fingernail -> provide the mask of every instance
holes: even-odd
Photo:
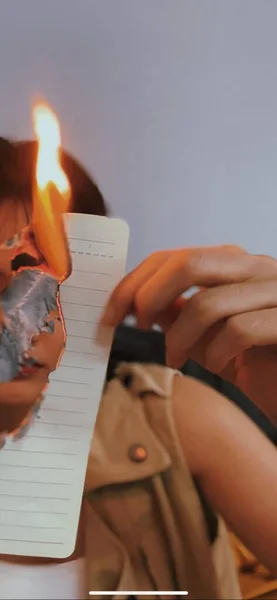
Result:
[[[114,326],[116,323],[116,317],[114,309],[110,306],[108,306],[105,310],[102,316],[100,321],[101,325],[109,327]]]

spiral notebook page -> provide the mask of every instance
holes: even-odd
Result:
[[[102,310],[111,291],[124,274],[128,242],[128,226],[120,220],[83,215],[65,215],[73,265],[71,277],[61,286],[61,304],[67,332],[66,348],[59,367],[51,376],[45,400],[33,424],[23,439],[11,442],[0,451],[0,553],[17,555],[64,558],[71,555],[74,550],[89,449],[104,382],[112,339],[112,332],[102,331],[101,345],[96,342],[97,325]]]

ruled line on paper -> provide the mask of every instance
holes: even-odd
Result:
[[[44,407],[40,410],[44,412],[48,411],[63,412],[72,413],[78,415],[84,415],[87,413],[83,410],[71,410],[59,408],[51,408],[47,407],[47,408]],[[59,398],[62,396],[55,396],[55,394],[50,394],[49,393],[48,398]],[[85,400],[87,399],[85,398],[84,398]]]
[[[38,436],[26,434],[26,436],[25,437],[29,439],[49,439],[61,441],[68,441],[77,442],[79,441],[78,438],[67,437],[63,437],[51,435],[51,436],[38,435]],[[54,424],[53,422],[52,424]]]
[[[102,309],[103,307],[103,305],[99,305],[87,304],[72,302],[71,300],[71,302],[67,300],[63,300],[62,303],[64,305],[69,304],[73,305],[78,308],[81,307],[98,308]]]
[[[5,497],[14,498],[22,498],[22,499],[26,498],[30,500],[34,500],[32,499],[39,500],[57,500],[61,501],[66,502],[70,501],[70,498],[66,497],[62,497],[42,496],[32,496],[31,494],[25,495],[21,494],[11,494],[5,493],[1,491],[1,496]],[[16,482],[19,483],[21,482]]]
[[[78,289],[79,291],[83,291],[83,290],[87,291],[87,290],[92,292],[99,293],[108,293],[109,290],[107,289],[97,289],[93,287],[89,287],[81,286],[70,284],[65,283],[64,285],[63,283],[63,289],[67,288],[68,289]]]
[[[94,356],[97,354],[93,352],[78,352],[78,354],[88,355],[88,356],[90,355]],[[66,349],[66,353],[68,353],[72,352],[73,353],[77,351],[74,350]]]
[[[68,383],[65,380],[61,379],[54,379],[53,374],[52,375],[50,381],[50,382],[55,381],[57,383]],[[88,384],[84,383],[76,382],[70,382],[70,383],[78,385],[81,385],[87,387]]]
[[[34,540],[18,538],[8,538],[0,537],[1,541],[6,541],[22,542],[28,544],[36,543],[37,544],[41,544],[46,545],[44,544],[59,545],[63,545],[63,542],[58,542],[51,540],[52,541],[38,540]]]
[[[57,371],[51,374],[46,396],[40,411],[25,437],[2,450],[0,456],[0,553],[8,553],[61,558],[68,556],[73,552],[76,535],[90,440],[105,377],[109,352],[103,353],[97,344],[96,328],[108,296],[117,282],[124,274],[127,245],[127,238],[125,226],[122,231],[120,223],[113,225],[110,219],[74,215],[74,219],[68,218],[68,228],[73,270],[70,279],[61,285],[60,296],[67,337],[66,347]],[[91,228],[98,232],[99,236],[91,236]],[[17,536],[13,535],[18,522]]]
[[[77,456],[77,454],[75,453],[61,452],[45,452],[44,450],[40,451],[34,450],[28,450],[24,448],[20,448],[20,451],[19,449],[9,448],[10,449],[5,449],[5,452],[9,452],[26,453],[41,454],[45,455],[60,456]],[[0,495],[1,497],[2,492],[1,490]]]
[[[83,370],[89,370],[91,372],[93,369],[88,368],[90,367],[80,366],[76,367],[76,365],[72,364],[67,364],[65,365],[63,362],[64,366],[70,367],[68,368],[77,368]]]
[[[103,272],[93,271],[75,268],[74,269],[75,274],[77,272],[85,273],[89,274],[88,273],[93,276],[96,275],[102,276],[106,276],[111,277],[111,273]]]
[[[59,423],[60,428],[61,427],[80,428],[84,427],[81,425],[77,425],[75,424],[69,425],[66,423]],[[49,425],[53,426],[53,422],[46,421],[44,420],[43,422],[41,421],[36,422],[36,426],[43,425],[41,426]],[[28,437],[27,435],[26,437]]]
[[[115,242],[100,240],[93,240],[84,238],[80,238],[72,236],[70,236],[70,240],[72,240],[80,242],[87,242],[91,244],[103,244],[115,246]]]
[[[84,339],[89,338],[91,342],[96,341],[97,341],[97,338],[94,338],[88,335],[79,335],[67,333],[67,339],[70,338],[80,339]]]
[[[107,297],[107,293],[99,292],[95,292],[92,290],[82,290],[84,294],[79,295],[80,291],[77,287],[72,289],[68,287],[64,286],[63,293],[61,291],[61,301],[63,301],[63,297],[67,292],[67,298],[66,302],[76,304],[74,305],[78,308],[82,306],[86,306],[98,308],[102,309],[104,302]],[[102,295],[102,299],[98,298]]]
[[[6,523],[5,525],[12,528],[20,528],[31,529],[35,529],[50,530],[48,529],[55,530],[63,530],[66,528],[64,527],[57,527],[41,526],[33,525],[27,524],[29,525],[20,524]]]
[[[82,323],[89,324],[93,324],[98,325],[99,323],[99,321],[87,320],[82,320],[75,318],[69,318],[67,317],[66,321],[68,322],[72,322],[71,321],[79,324]]]
[[[18,482],[28,484],[50,485],[55,485],[68,486],[72,485],[71,483],[63,482],[46,482],[31,480],[25,480],[19,479]],[[14,482],[14,479],[0,478],[0,481],[5,482]]]
[[[0,463],[0,467],[19,468],[29,469],[27,468],[34,469],[39,469],[39,470],[43,469],[50,470],[67,471],[74,471],[74,468],[66,467],[45,466],[34,467],[29,465],[27,465],[17,464],[7,463]]]
[[[63,396],[56,394],[48,393],[47,396],[48,399],[50,397],[63,398]],[[72,398],[74,400],[86,400],[88,399],[87,396],[80,396]],[[44,410],[45,405],[44,403],[42,410]],[[71,410],[70,412],[72,412]]]
[[[12,509],[10,508],[8,509],[0,507],[0,511],[11,512],[16,513],[20,513],[29,514],[27,513],[43,515],[62,516],[67,516],[68,514],[68,512],[60,512],[46,511],[42,511],[26,510],[18,508],[19,509]]]

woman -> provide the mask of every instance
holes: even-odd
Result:
[[[261,347],[261,363],[257,362],[253,374],[257,378],[262,369],[268,368],[268,383],[267,406],[276,394],[275,377],[270,378],[270,368],[274,361],[274,348],[266,348],[267,364],[263,356],[263,346],[270,341],[268,335],[268,320],[264,319],[264,304],[258,305],[266,287],[274,315],[274,297],[276,264],[273,260],[251,257],[242,251],[231,248],[218,248],[159,253],[147,261],[123,281],[115,291],[103,319],[105,325],[117,325],[129,312],[135,312],[141,327],[148,327],[156,321],[166,330],[170,363],[180,365],[188,354],[203,363],[204,352],[214,340],[222,339],[222,322],[226,323],[234,316],[243,314],[243,331],[247,330],[247,341],[253,329],[253,321],[248,331],[249,313],[253,320],[253,307],[257,310],[255,324],[262,315],[260,331],[257,342]],[[174,371],[166,371],[165,378],[171,380],[170,394],[167,390],[174,434],[171,440],[174,447],[179,436],[178,457],[187,464],[190,490],[193,486],[192,475],[216,514],[221,513],[235,532],[272,571],[276,571],[275,551],[277,536],[277,524],[275,517],[275,497],[277,489],[264,497],[263,490],[277,482],[275,449],[243,414],[211,389],[187,378],[175,377]],[[123,432],[117,419],[102,418],[105,405],[102,400],[94,440],[98,440],[100,432],[104,451],[112,437],[103,437],[101,422],[109,425],[116,444],[112,453],[112,472],[118,472],[119,466],[116,461],[119,443],[118,432],[121,431],[120,444],[124,441],[124,434],[138,435],[136,425]],[[244,362],[233,361],[237,338],[234,334],[231,357],[226,356],[225,337],[219,355],[225,361],[223,369],[214,362],[213,366],[234,382],[239,383],[239,376],[245,375]],[[96,212],[93,207],[93,195],[86,195],[81,185],[79,189],[83,202],[78,210],[78,196],[72,176],[74,207],[79,212]],[[71,580],[72,589],[65,590],[66,580],[65,565],[56,565],[56,577],[61,578],[62,598],[79,597]],[[111,590],[108,576],[112,575],[109,563],[103,580],[97,579],[92,561],[91,585],[100,585],[95,589]],[[21,156],[28,157],[29,171],[24,171],[28,180],[34,164],[35,146],[20,145]],[[185,303],[180,294],[194,284],[206,287],[196,299]],[[97,451],[94,444],[90,458],[89,481],[94,475]],[[147,403],[147,394],[163,389],[159,378],[159,386],[152,382],[153,389],[140,389]],[[42,565],[24,566],[29,581]],[[80,565],[71,558],[70,575],[78,578]],[[239,361],[244,357],[245,339],[241,334],[239,338]],[[138,403],[133,404],[128,396],[128,414],[132,413],[135,420]],[[38,597],[41,587],[41,580],[40,587],[28,591],[29,596]],[[96,548],[99,540],[92,530],[91,540]],[[209,310],[209,294],[212,294],[211,307],[216,306],[216,313]],[[47,597],[57,597],[57,586],[54,592],[47,590]],[[114,416],[123,421],[113,401]],[[78,557],[84,553],[85,547],[81,545],[76,551]],[[243,383],[251,388],[251,379],[242,377]],[[178,337],[184,322],[186,335]],[[101,495],[96,498],[100,512],[104,507],[99,500]],[[217,536],[216,532],[210,536],[212,546]],[[160,424],[165,432],[167,423],[160,419]],[[128,371],[123,381],[131,383]],[[195,513],[188,511],[193,524]],[[255,353],[250,352],[252,367]],[[139,410],[144,410],[141,396]],[[199,576],[206,569],[200,565]],[[136,456],[133,468],[136,479]],[[156,425],[153,421],[149,430],[155,429]],[[116,519],[120,537],[121,525]],[[135,533],[131,527],[130,541]],[[227,329],[227,341],[230,330],[230,325]],[[182,543],[187,544],[189,540],[183,539]],[[172,558],[167,561],[167,566],[171,564]],[[178,580],[173,591],[178,589]],[[198,498],[193,491],[196,504]],[[131,513],[126,509],[125,517]],[[165,546],[165,552],[172,549]],[[191,346],[185,347],[192,339]],[[194,543],[194,535],[189,542]],[[9,412],[14,413],[14,406]],[[174,344],[177,335],[178,343]]]

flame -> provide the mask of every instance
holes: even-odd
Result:
[[[69,251],[63,221],[63,213],[69,210],[71,192],[69,182],[60,164],[61,138],[59,121],[52,109],[45,102],[34,105],[33,116],[34,131],[38,142],[38,151],[36,169],[36,179],[33,200],[33,229],[37,245],[45,259],[46,263],[61,281],[68,275],[71,267]]]
[[[62,211],[66,211],[70,198],[70,187],[68,179],[61,167],[60,162],[61,137],[59,121],[53,110],[45,103],[39,103],[34,106],[33,114],[34,130],[38,143],[38,152],[36,170],[36,179],[38,188],[41,190],[45,189],[50,182],[54,183],[57,189],[61,195],[65,204]]]

